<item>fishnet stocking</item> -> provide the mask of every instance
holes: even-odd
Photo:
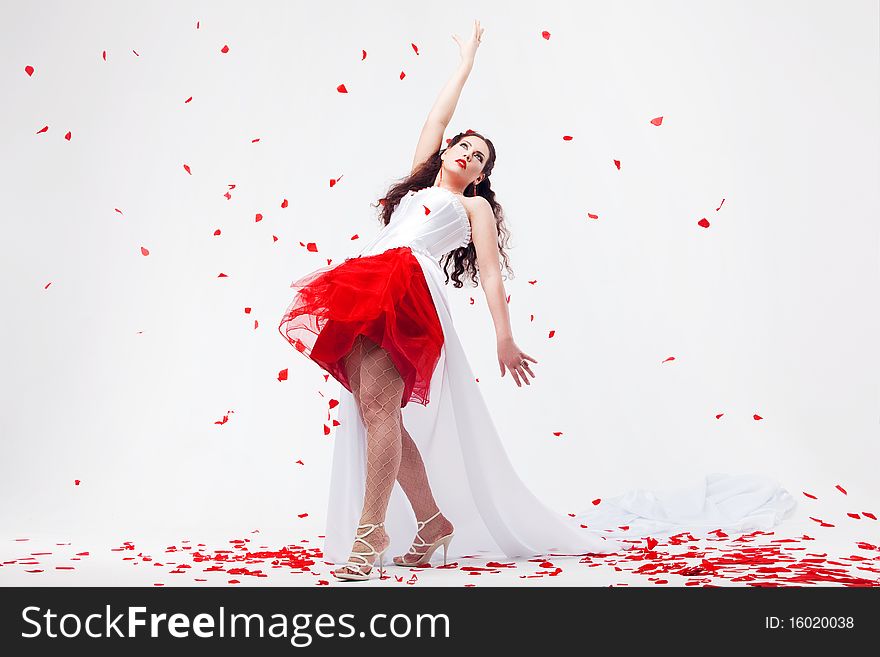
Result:
[[[397,479],[408,498],[418,521],[430,520],[418,535],[428,545],[432,544],[436,539],[453,531],[453,525],[441,514],[435,518],[432,518],[439,510],[432,492],[422,458],[417,446],[401,421],[402,443],[402,457]],[[415,542],[409,553],[394,558],[394,562],[399,564],[414,563],[418,561],[420,554],[424,554],[427,548]]]
[[[400,412],[404,383],[387,352],[367,337],[358,335],[351,351],[345,358],[346,372],[367,433],[366,477],[364,502],[360,524],[370,523],[376,524],[384,521],[391,494],[401,461],[401,416]],[[360,535],[379,553],[390,543],[383,525],[369,531],[361,530]],[[363,541],[355,540],[352,553],[369,555],[364,557],[370,564],[376,560],[375,554],[370,554],[370,549]],[[357,567],[344,566],[337,571],[359,572]],[[359,571],[365,573],[370,571],[370,567],[365,565]],[[361,558],[353,558],[353,563],[364,563]]]

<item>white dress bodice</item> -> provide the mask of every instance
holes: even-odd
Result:
[[[390,221],[362,248],[357,257],[379,254],[393,247],[408,246],[414,251],[425,255],[435,262],[448,252],[468,245],[471,239],[471,227],[467,212],[458,195],[442,187],[434,186],[408,192],[399,202],[392,214]]]

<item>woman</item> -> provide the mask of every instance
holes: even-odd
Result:
[[[467,270],[476,284],[478,272],[495,327],[497,355],[502,377],[508,371],[518,386],[529,385],[536,360],[522,350],[513,339],[500,267],[507,232],[489,179],[497,156],[491,141],[475,131],[458,134],[441,150],[443,135],[472,66],[483,31],[477,20],[467,43],[455,35],[462,62],[442,91],[424,124],[409,177],[391,188],[381,202],[383,228],[354,258],[318,270],[291,284],[299,290],[278,328],[290,343],[342,383],[331,481],[324,555],[335,563],[348,562],[333,572],[338,579],[368,579],[377,559],[381,571],[385,551],[403,552],[404,540],[416,534],[407,552],[394,558],[396,565],[426,564],[441,546],[444,558],[502,551],[507,557],[530,556],[556,551],[572,554],[618,552],[624,545],[550,510],[528,490],[510,463],[456,333],[445,292],[450,264],[455,287],[463,286],[459,276]],[[703,513],[706,522],[753,520],[756,506],[777,516],[791,505],[772,483],[755,498],[755,478],[719,490],[733,516],[722,518]],[[615,521],[651,518],[658,499],[639,491],[603,508],[605,527],[615,527]],[[674,503],[659,508],[666,521],[674,515]],[[698,491],[706,500],[715,493],[703,488]],[[735,493],[745,491],[753,495],[747,499]]]

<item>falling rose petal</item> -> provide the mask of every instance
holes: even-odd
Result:
[[[277,236],[273,235],[272,238],[273,238],[273,242],[277,242],[279,238]]]
[[[255,329],[259,328],[259,320],[254,319],[254,329],[257,330]]]
[[[725,199],[722,199],[722,201],[718,208],[716,208],[716,211],[721,210],[719,209],[723,206],[724,202]]]
[[[46,125],[36,133],[34,134],[39,134],[47,132],[49,128],[48,125]]]
[[[534,314],[531,314],[530,317],[530,322],[533,321],[534,321],[534,316],[535,318]]]
[[[588,218],[595,220],[599,219],[597,214],[590,213],[587,213]]]
[[[619,165],[621,164],[619,160],[613,160],[614,163],[618,170],[620,170],[621,166]]]
[[[254,138],[256,139],[252,139],[251,143],[256,143],[260,142],[260,138]]]
[[[537,283],[537,279],[531,281],[527,281],[529,284],[534,285]]]
[[[873,520],[877,520],[877,516],[872,513],[862,511],[862,515]]]
[[[115,207],[115,211],[120,214],[124,215],[124,214],[120,209],[116,208]]]
[[[852,518],[857,519],[861,519],[860,515],[857,513],[849,513],[848,511],[847,515]]]
[[[33,66],[27,65],[26,65],[24,70],[29,77],[32,76],[35,70]]]
[[[48,287],[53,283],[51,282],[47,283],[44,287],[44,289],[48,289]]]
[[[191,102],[193,98],[191,95],[190,97],[185,100],[184,103],[186,104]]]
[[[333,187],[341,180],[343,176],[338,177],[340,178],[334,179],[330,178],[330,185],[331,189]]]
[[[184,164],[183,167],[188,174],[191,175],[191,170],[188,164]]]
[[[220,229],[216,229],[213,234],[214,236],[218,236],[221,235],[221,231]]]
[[[423,205],[424,211],[424,213],[426,216],[430,214],[431,212],[431,211],[427,206]]]
[[[228,191],[224,193],[224,197],[228,200],[232,199],[231,198],[231,195]]]
[[[341,425],[339,421],[334,419],[332,422],[332,426],[336,427]]]
[[[225,273],[221,272],[222,273],[218,274],[218,278],[228,277]]]
[[[411,42],[411,46],[414,51],[415,51],[416,55],[420,55],[419,50],[416,44],[412,43]]]
[[[280,371],[279,371],[277,380],[280,381],[284,381],[288,380],[288,368],[286,368]]]
[[[107,54],[105,49],[102,53],[102,57],[105,62],[107,58]]]
[[[149,251],[149,250],[142,246],[140,249],[143,256],[148,256],[150,252]]]
[[[350,239],[350,241],[353,241],[359,239],[359,235],[358,234],[354,234]]]
[[[136,52],[138,51],[132,50],[133,53],[138,57],[139,57],[139,53]]]
[[[553,432],[553,435],[558,437],[564,434],[562,433],[564,432],[558,431],[557,432]]]
[[[306,247],[309,252],[317,252],[318,250],[316,243],[312,242],[309,242]]]
[[[255,223],[260,221],[263,219],[263,215],[261,213],[257,213],[255,216]]]
[[[335,399],[331,399],[328,404],[330,409],[332,409],[339,405],[339,401]]]
[[[761,420],[763,419],[762,416],[755,414],[754,413],[753,418],[756,420]]]
[[[844,494],[846,495],[848,494],[846,490],[841,486],[839,484],[835,486],[835,487]]]
[[[366,51],[362,49],[362,59],[361,61],[365,60],[367,56],[367,52]]]
[[[79,486],[80,484],[80,480],[76,479],[75,480],[75,486]]]
[[[811,499],[818,499],[816,496],[806,492],[802,492],[804,493],[802,494]]]
[[[595,505],[599,505],[601,502],[601,498],[597,498],[593,500],[592,499],[592,504]]]
[[[662,124],[663,118],[664,117],[660,116],[654,118],[650,120],[650,123],[656,126],[660,126]]]
[[[298,459],[295,463],[299,464],[300,465],[304,465],[304,462],[300,459]]]
[[[65,137],[64,138],[70,142],[72,134],[69,130],[65,135]]]
[[[301,513],[300,515],[299,513],[297,517],[302,518],[304,518],[308,516],[308,513]]]
[[[474,305],[475,303],[475,301],[473,297],[469,297],[469,305]]]
[[[574,138],[572,136],[568,135],[564,135],[562,139],[566,141],[570,141]]]
[[[344,84],[341,84],[337,86],[337,91],[340,93],[348,93],[347,89]]]
[[[323,426],[323,432],[325,436],[329,435],[331,433],[331,429],[325,423]]]
[[[708,228],[710,226],[710,222],[705,218],[702,218],[696,223],[700,226],[704,228]]]
[[[647,545],[649,550],[653,550],[654,548],[658,544],[657,540],[650,537],[648,537],[647,540]]]
[[[221,49],[221,52],[225,54],[229,52],[229,48],[228,45],[224,45]]]
[[[720,419],[724,414],[725,413],[718,413],[720,414],[716,414],[715,417],[716,419]]]
[[[252,309],[249,307],[245,307],[244,310],[245,314],[250,314],[250,313]]]
[[[542,37],[546,40],[549,40],[550,38],[550,32],[545,30],[541,32]]]
[[[199,26],[200,22],[198,21],[197,20],[196,29],[199,29]]]
[[[399,79],[402,80],[406,77],[406,75],[404,71],[401,71],[399,75]]]
[[[555,330],[550,330],[549,335],[548,333],[548,338],[553,338],[555,334]]]
[[[281,208],[287,208],[288,206],[288,201],[285,197],[282,202],[281,204]]]
[[[668,357],[662,361],[661,360],[661,364],[666,362],[675,360],[675,357],[673,356],[669,356],[671,357]]]

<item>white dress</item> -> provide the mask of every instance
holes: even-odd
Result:
[[[394,210],[391,220],[356,256],[375,255],[395,246],[410,246],[423,271],[443,329],[444,345],[430,384],[429,404],[408,403],[401,411],[405,425],[420,451],[437,505],[456,529],[448,550],[449,559],[471,556],[482,558],[507,558],[557,554],[613,553],[629,548],[614,537],[638,538],[690,531],[696,535],[716,529],[739,531],[770,528],[793,513],[796,501],[773,481],[760,476],[712,474],[696,484],[667,491],[633,490],[588,509],[589,500],[582,503],[585,510],[574,518],[551,510],[526,487],[510,460],[454,328],[439,257],[470,242],[471,230],[467,213],[457,194],[440,187],[428,187],[405,195]],[[366,459],[366,433],[352,394],[340,384],[340,400],[331,474],[324,555],[328,561],[345,564],[350,554],[363,507]],[[391,555],[406,554],[416,533],[416,518],[399,483],[395,481],[385,522]],[[443,556],[436,551],[432,562]]]

